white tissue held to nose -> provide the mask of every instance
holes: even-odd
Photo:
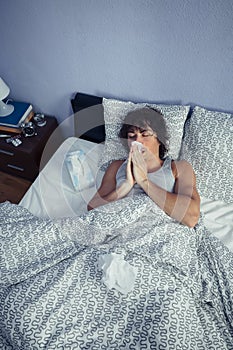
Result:
[[[132,145],[137,145],[139,153],[140,152],[142,152],[143,148],[143,144],[137,141],[133,141],[131,145],[134,146]]]

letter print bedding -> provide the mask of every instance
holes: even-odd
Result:
[[[0,205],[1,286],[0,291],[0,349],[117,349],[176,349],[221,350],[233,348],[233,254],[202,225],[202,218],[194,230],[175,222],[163,212],[146,196],[142,194],[131,198],[126,198],[91,211],[79,217],[61,219],[53,221],[37,218],[21,207],[7,202]],[[116,288],[107,286],[99,261],[108,254],[116,254],[136,271],[133,283],[126,294]],[[119,269],[120,279],[124,281],[124,270]]]

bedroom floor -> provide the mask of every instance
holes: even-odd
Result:
[[[0,202],[4,202],[4,201],[8,200],[13,203],[18,204],[25,193],[28,189],[30,187],[31,183],[30,181],[22,178],[16,177],[13,176],[3,172],[0,172]]]

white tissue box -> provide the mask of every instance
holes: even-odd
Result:
[[[90,188],[95,185],[94,177],[92,173],[91,169],[88,163],[88,158],[84,152],[83,150],[78,150],[76,151],[70,152],[68,153],[65,161],[67,166],[68,171],[70,175],[73,186],[76,192],[77,191],[81,191],[85,189]]]

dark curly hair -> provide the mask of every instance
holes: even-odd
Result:
[[[129,112],[124,119],[123,124],[120,130],[119,135],[124,146],[128,148],[128,141],[127,143],[128,136],[128,132],[134,130],[143,130],[149,127],[156,133],[158,141],[160,142],[159,152],[159,156],[162,160],[164,158],[168,150],[168,137],[167,128],[164,119],[163,114],[158,110],[147,106],[142,108]]]

